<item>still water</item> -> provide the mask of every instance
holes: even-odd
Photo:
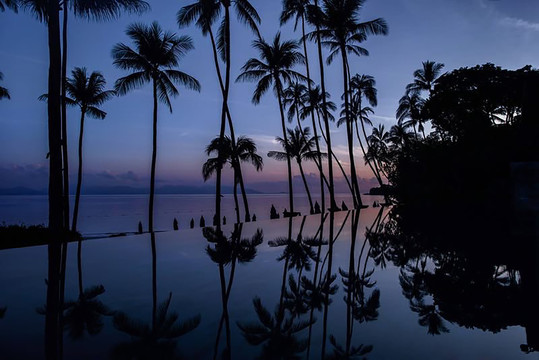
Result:
[[[539,359],[537,352],[528,352],[532,343],[537,344],[537,288],[530,290],[530,268],[501,255],[463,253],[451,248],[434,246],[402,221],[403,215],[394,209],[375,208],[268,221],[262,210],[273,202],[277,208],[279,199],[273,198],[263,200],[256,211],[259,221],[236,226],[225,225],[222,235],[212,229],[185,229],[117,238],[94,239],[68,245],[64,301],[47,303],[47,285],[62,284],[62,278],[50,273],[48,261],[57,261],[46,246],[0,251],[0,359],[39,359],[45,357],[45,339],[54,339],[65,359],[322,359]],[[103,211],[94,224],[88,214],[80,220],[84,233],[124,231],[145,214],[133,204],[143,200],[128,197],[123,206],[126,215],[101,222],[108,214],[121,212],[111,204],[120,204],[123,198],[97,199]],[[52,334],[45,332],[45,314],[49,314],[58,306],[63,332]],[[158,213],[187,218],[202,205],[197,203],[174,210],[161,207]]]

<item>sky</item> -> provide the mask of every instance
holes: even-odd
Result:
[[[383,124],[388,128],[395,123],[395,110],[407,84],[412,81],[414,70],[427,60],[445,63],[445,71],[489,62],[512,70],[529,64],[536,68],[539,60],[539,0],[368,0],[363,7],[360,20],[366,21],[381,17],[387,21],[389,28],[388,36],[371,36],[363,45],[371,54],[367,57],[350,57],[351,72],[375,76],[378,92],[378,106],[371,118],[374,124]],[[180,88],[180,96],[172,100],[173,114],[164,106],[159,107],[157,184],[202,185],[201,167],[206,159],[204,152],[206,146],[219,132],[221,99],[209,41],[194,27],[179,29],[176,23],[176,11],[193,0],[160,1],[150,0],[151,10],[141,15],[125,15],[115,21],[95,22],[71,18],[69,23],[68,68],[81,67],[102,72],[106,79],[108,88],[112,90],[115,80],[128,74],[114,67],[111,52],[114,45],[121,42],[132,45],[124,30],[133,22],[150,23],[157,20],[163,28],[192,38],[196,47],[181,60],[180,69],[198,79],[202,86],[201,94]],[[0,12],[0,70],[5,76],[0,85],[9,89],[12,100],[0,100],[0,188],[19,186],[45,188],[47,183],[47,134],[46,105],[36,99],[47,90],[48,56],[46,27],[27,13]],[[150,172],[151,150],[152,96],[150,85],[114,99],[101,106],[108,113],[105,120],[86,119],[84,144],[84,184],[98,186],[118,185],[147,186]],[[254,139],[265,162],[263,173],[258,173],[249,165],[244,169],[247,186],[251,184],[286,180],[286,164],[266,157],[267,151],[279,149],[274,136],[282,136],[278,104],[272,92],[268,92],[258,106],[251,104],[254,83],[232,83],[230,104],[237,135],[244,135]],[[294,32],[293,21],[279,29],[281,0],[250,0],[261,16],[260,32],[268,42],[281,30],[283,39],[298,39],[300,34]],[[245,61],[257,55],[251,46],[254,37],[242,24],[232,23],[232,79],[237,78]],[[76,172],[76,153],[80,114],[77,108],[68,110],[68,137],[71,172],[73,180]],[[341,64],[336,60],[326,71],[327,88],[338,105],[342,88]],[[345,130],[332,125],[336,153],[347,167]],[[316,48],[311,43],[308,49],[314,81],[319,82]],[[373,176],[361,161],[360,150],[356,149],[359,177],[368,179]],[[314,165],[307,165],[307,173],[317,173]],[[231,183],[231,171],[225,173],[225,183]]]

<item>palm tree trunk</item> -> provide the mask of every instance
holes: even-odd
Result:
[[[299,161],[298,160],[298,164],[303,181],[305,187],[309,202],[310,206],[310,214],[314,214],[314,210],[312,198],[310,193],[306,179],[304,173],[301,162]]]
[[[236,162],[237,165],[235,171],[238,183],[239,183],[242,194],[242,198],[245,210],[245,222],[250,222],[250,214],[247,197],[244,184],[242,171],[241,166],[240,158],[236,155],[236,151],[233,151],[233,157],[232,161]],[[229,124],[230,132],[231,144],[234,150],[236,149],[236,141],[235,134],[232,121],[229,110],[227,104],[227,115]],[[239,205],[238,207],[238,218],[239,216]]]
[[[155,78],[153,81],[153,98],[154,102],[153,107],[153,134],[152,151],[151,174],[150,192],[149,207],[149,232],[153,233],[154,230],[153,225],[153,215],[154,201],[155,183],[155,179],[157,144],[157,113],[158,109],[157,96],[157,86]]]
[[[364,122],[361,118],[361,122],[362,128],[362,132],[364,136],[366,142],[367,148],[367,152],[371,151],[370,150],[370,146],[367,135]],[[374,168],[376,172],[378,177],[380,178],[380,183],[381,181],[381,168],[377,163],[377,161],[374,157],[373,162]],[[382,185],[382,184],[383,183],[379,184]]]
[[[61,273],[60,259],[61,255],[60,244],[64,227],[64,215],[62,166],[61,125],[61,59],[60,36],[59,5],[58,0],[47,0],[48,24],[49,69],[48,78],[48,131],[49,153],[49,187],[48,191],[49,205],[49,229],[51,234],[48,251],[48,267],[47,308],[45,320],[45,355],[47,360],[58,359],[60,352],[60,339],[62,332],[59,315],[61,306],[59,302],[60,296],[59,278]]]
[[[355,127],[356,133],[360,147],[364,156],[364,158],[366,161],[373,174],[381,187],[383,184],[378,171],[375,169],[376,165],[374,161],[374,168],[370,160],[368,160],[364,146],[359,132],[359,128],[357,124],[357,119],[355,122]],[[361,120],[360,120],[362,124],[363,127],[363,121]],[[367,147],[368,145],[368,140],[367,142]]]
[[[78,277],[79,295],[79,299],[82,298],[83,292],[83,287],[82,266],[82,241],[79,237],[78,243],[77,254],[77,259]]]
[[[63,180],[64,202],[64,225],[66,230],[69,229],[70,220],[69,217],[70,214],[69,209],[69,172],[67,127],[66,93],[67,71],[67,38],[68,16],[68,0],[63,0],[63,27],[62,64],[61,69],[62,73],[61,92],[61,107],[62,129],[62,146],[63,168]]]
[[[340,170],[347,184],[350,191],[351,193],[353,190],[352,186],[351,184],[342,165],[337,157],[334,153],[335,152],[331,151],[331,155],[334,159]],[[327,138],[321,126],[321,132],[322,136],[326,142],[327,144]],[[319,123],[320,121],[320,116],[318,119]]]
[[[318,155],[317,167],[318,167],[320,179],[320,185],[321,207],[323,213],[326,208],[325,202],[325,198],[324,179],[327,184],[327,180],[324,175],[322,162],[322,158],[319,140],[318,136],[318,132],[314,112],[312,112],[311,117],[313,130],[313,134],[315,137],[315,142]],[[309,92],[313,91],[312,90],[311,78],[308,54],[306,40],[305,22],[305,18],[302,14],[302,38],[305,61],[306,70],[308,87]],[[329,183],[328,186],[329,189]]]
[[[354,202],[354,207],[358,208],[362,206],[358,183],[354,157],[353,144],[353,133],[349,110],[348,78],[346,50],[344,46],[341,46],[342,61],[343,71],[343,86],[344,90],[345,110],[346,126],[347,132],[348,148],[348,152],[350,164],[350,174],[353,190],[352,194]]]
[[[157,302],[157,262],[156,245],[155,232],[150,232],[151,239],[152,261],[152,332],[154,332],[156,328]]]
[[[285,117],[284,112],[282,101],[282,91],[279,79],[275,79],[277,90],[277,94],[281,119],[282,128],[283,134],[283,139],[285,140],[285,144],[288,144],[285,121]],[[292,175],[290,154],[287,151],[287,161],[288,179],[289,195],[289,199],[290,215],[293,216],[294,210],[293,188],[292,183]]]
[[[324,65],[322,49],[322,45],[319,26],[317,24],[316,28],[318,53],[320,70],[321,89],[322,93],[324,114],[323,114],[325,126],[327,137],[326,141],[329,155],[332,153],[331,138],[330,134],[329,121],[326,111],[327,111],[327,106],[326,91],[325,80]],[[328,173],[329,177],[330,206],[331,211],[334,211],[337,207],[335,200],[334,186],[333,167],[332,157],[328,155]],[[318,0],[313,0],[316,7],[318,6]]]
[[[237,189],[238,185],[237,166],[238,165],[234,165],[233,168],[234,168],[233,172],[234,172],[233,194],[234,198],[236,217],[236,222],[238,225],[241,221],[240,220],[240,213],[238,197]]]
[[[73,217],[72,230],[74,233],[77,229],[77,225],[79,206],[81,190],[82,174],[82,167],[83,159],[82,152],[84,128],[85,112],[86,111],[83,107],[81,110],[81,117],[79,138],[78,151],[78,160],[79,162],[78,167],[78,171],[76,193]]]

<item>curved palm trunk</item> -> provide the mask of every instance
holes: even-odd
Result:
[[[359,132],[359,128],[357,124],[357,120],[353,123],[355,123],[356,136],[357,136],[359,144],[365,159],[369,167],[373,173],[373,174],[377,180],[380,186],[383,184],[378,171],[375,169],[376,165],[373,161],[374,165],[374,167],[370,160],[368,160],[364,145]],[[367,142],[367,147],[368,145],[368,140]],[[361,121],[362,123],[363,125],[363,121]]]
[[[157,98],[157,86],[155,78],[153,81],[153,95],[154,99],[153,118],[153,134],[152,151],[151,174],[150,194],[149,203],[149,232],[153,233],[154,230],[153,225],[153,215],[154,201],[155,183],[155,179],[157,144],[157,113],[158,109]]]
[[[349,179],[342,165],[337,157],[333,151],[331,151],[331,155],[334,159],[338,166],[347,184],[350,191],[350,192],[354,191],[351,189],[353,189]],[[322,136],[327,143],[327,138],[321,126],[321,132]],[[320,116],[318,119],[318,120],[320,124]]]
[[[236,224],[240,223],[240,218],[239,205],[237,189],[238,185],[238,181],[237,170],[236,171],[237,165],[234,165],[234,175],[233,192],[236,214]],[[221,221],[220,218],[219,221]]]
[[[311,214],[314,214],[313,200],[311,196],[311,192],[309,191],[309,187],[307,184],[307,179],[305,178],[305,174],[303,171],[303,167],[300,160],[298,160],[299,171],[301,175],[301,179],[303,180],[303,185],[305,186],[305,190],[307,193],[307,197],[309,200],[309,206]]]
[[[317,25],[316,29],[317,35],[317,42],[320,72],[321,88],[322,93],[324,114],[323,114],[326,133],[327,135],[326,141],[328,150],[328,153],[332,153],[331,138],[330,133],[329,120],[326,112],[327,106],[324,65],[322,49],[322,45],[319,26]],[[328,171],[329,179],[330,187],[329,185],[330,199],[330,210],[333,211],[338,208],[335,201],[334,186],[333,166],[332,157],[328,155]],[[318,6],[318,0],[314,1],[315,6]]]
[[[353,134],[352,125],[350,120],[349,107],[348,80],[348,66],[346,54],[346,49],[341,45],[343,73],[344,101],[345,99],[345,113],[347,134],[348,146],[348,152],[350,164],[350,174],[353,190],[352,194],[354,202],[354,207],[357,208],[362,206],[361,199],[357,177],[353,148]]]
[[[282,91],[279,80],[277,77],[275,80],[277,88],[277,94],[281,119],[282,128],[283,134],[283,139],[285,140],[285,144],[288,144],[288,141],[286,131],[285,118],[283,106],[282,101]],[[287,151],[287,164],[288,176],[289,198],[289,204],[291,216],[294,212],[294,205],[293,192],[292,179],[291,160],[290,155]]]
[[[315,143],[318,154],[317,165],[319,171],[320,181],[320,185],[321,207],[323,213],[326,209],[325,200],[325,194],[324,183],[325,181],[329,189],[329,184],[328,184],[323,171],[322,158],[319,140],[318,136],[318,132],[314,112],[312,112],[311,117],[313,130],[313,134],[315,137]],[[302,14],[301,21],[302,19],[302,38],[305,60],[306,70],[308,82],[308,89],[310,93],[312,91],[311,78],[308,54],[306,40],[305,22],[305,18]]]
[[[297,161],[302,178],[306,191],[308,197],[310,208],[310,214],[314,214],[314,209],[311,195],[309,189],[303,169],[302,164],[300,160]]]
[[[79,138],[78,151],[78,159],[79,163],[78,166],[78,174],[77,181],[76,194],[74,208],[72,228],[72,232],[77,230],[77,225],[79,206],[81,190],[82,176],[82,168],[83,158],[82,154],[83,148],[82,149],[83,143],[84,126],[85,114],[86,109],[81,109],[81,117]]]

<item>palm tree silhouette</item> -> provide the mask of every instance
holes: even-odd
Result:
[[[112,357],[116,359],[174,359],[179,357],[176,354],[176,342],[178,338],[190,332],[199,326],[201,319],[199,315],[182,322],[178,321],[179,315],[174,312],[169,313],[169,309],[172,298],[172,293],[170,293],[168,299],[159,305],[157,310],[155,319],[151,326],[141,321],[132,319],[123,312],[118,312],[114,315],[113,324],[116,329],[129,335],[134,339],[132,342],[119,344],[112,350]]]
[[[6,7],[10,9],[16,13],[18,12],[18,5],[16,0],[0,0],[0,11],[3,12],[5,11]]]
[[[311,81],[312,77],[311,76],[307,46],[306,30],[305,26],[308,10],[311,5],[309,0],[283,0],[283,9],[280,20],[282,26],[293,18],[295,18],[294,30],[297,30],[298,25],[301,21],[301,27],[303,51],[305,59],[305,64],[307,80],[307,91],[309,92],[313,89]],[[322,160],[321,157],[315,161],[319,171],[320,181],[320,192],[322,207],[325,212],[325,193],[324,184],[325,182],[329,189],[329,184],[324,174],[322,164]],[[318,135],[318,131],[314,113],[311,113],[312,128],[316,141],[316,149],[319,154],[322,154]]]
[[[424,125],[425,119],[423,115],[423,108],[425,104],[425,100],[416,92],[412,92],[404,95],[399,101],[399,105],[396,114],[399,125],[400,124],[407,128],[412,127],[416,136],[418,130],[422,132],[424,138],[425,138]]]
[[[240,136],[235,144],[232,141],[226,134],[223,139],[216,136],[206,148],[206,153],[209,157],[216,152],[217,157],[208,159],[203,166],[202,172],[204,180],[207,181],[213,174],[218,172],[227,163],[229,163],[234,173],[234,195],[236,210],[237,223],[240,223],[239,206],[237,195],[237,187],[240,175],[239,170],[241,162],[249,162],[254,166],[257,171],[261,171],[263,167],[263,158],[257,154],[257,147],[253,140],[244,136]],[[245,192],[244,188],[241,192]]]
[[[123,95],[151,81],[153,89],[153,143],[149,208],[149,232],[153,232],[153,209],[155,186],[155,174],[157,150],[157,124],[158,100],[165,104],[172,113],[171,97],[179,94],[175,84],[182,85],[193,90],[200,91],[200,84],[195,78],[181,71],[173,69],[179,65],[179,61],[193,46],[191,38],[184,36],[179,37],[175,34],[170,32],[164,32],[158,22],[153,22],[150,26],[138,23],[128,26],[126,33],[136,45],[135,50],[121,42],[113,47],[112,53],[114,60],[114,65],[124,70],[133,70],[131,74],[116,80],[115,88],[119,95]]]
[[[390,135],[385,129],[384,124],[379,124],[378,127],[373,128],[371,134],[367,137],[367,141],[369,145],[369,149],[366,155],[367,158],[378,163],[379,169],[381,173],[388,180],[388,168],[390,161],[390,152],[388,147]]]
[[[375,107],[377,106],[377,92],[375,79],[369,75],[361,75],[357,74],[350,79],[351,104],[350,109],[354,122],[357,137],[365,159],[367,164],[370,168],[381,187],[384,185],[381,176],[379,166],[376,161],[368,158],[367,155],[370,149],[368,138],[365,127],[365,124],[372,126],[372,123],[368,117],[369,113],[373,113],[373,110],[369,107],[363,107],[363,98],[367,101],[370,106]],[[357,120],[361,123],[362,133],[366,143],[366,150],[359,132]]]
[[[355,207],[363,206],[362,205],[353,152],[353,136],[352,125],[349,112],[349,86],[350,72],[348,58],[349,53],[359,56],[368,54],[367,50],[358,45],[366,40],[368,35],[385,35],[388,31],[386,21],[380,18],[366,22],[359,22],[359,14],[364,4],[364,0],[323,0],[323,4],[316,17],[320,25],[320,30],[310,34],[311,39],[318,35],[323,40],[322,44],[329,48],[330,52],[326,63],[331,64],[335,57],[340,53],[342,60],[344,97],[347,132],[348,148],[354,203]]]
[[[10,95],[8,89],[0,86],[0,99],[1,99],[5,98],[10,99]],[[3,74],[4,73],[0,72],[0,81],[4,80],[3,79]]]
[[[141,13],[149,9],[149,5],[145,1],[137,0],[102,0],[98,1],[76,0],[62,0],[64,1],[51,3],[54,8],[54,16],[58,15],[59,10],[63,10],[62,29],[62,45],[59,51],[61,58],[61,81],[60,86],[61,92],[60,103],[61,107],[60,112],[62,141],[61,145],[63,173],[63,196],[64,228],[69,229],[69,166],[67,144],[67,95],[66,91],[67,75],[68,33],[68,10],[71,9],[76,17],[95,20],[109,20],[119,17],[122,11],[134,13]],[[19,0],[19,4],[31,12],[37,17],[39,21],[47,22],[49,11],[47,0]],[[54,45],[60,47],[60,36],[54,40],[59,43]]]
[[[85,115],[98,119],[105,119],[106,113],[97,107],[117,94],[111,90],[104,90],[106,83],[105,79],[100,72],[93,72],[88,76],[86,68],[82,68],[76,67],[72,72],[72,78],[68,78],[66,84],[66,92],[71,97],[64,100],[70,105],[75,105],[79,107],[81,111],[80,127],[78,149],[78,158],[79,162],[76,193],[73,216],[72,231],[77,231],[77,225],[79,206],[82,178],[83,156],[82,152]]]
[[[300,355],[307,347],[307,341],[296,339],[296,334],[307,328],[312,323],[309,321],[294,321],[294,317],[285,318],[284,313],[278,306],[273,315],[265,308],[259,297],[253,298],[253,305],[259,321],[259,323],[237,323],[246,341],[251,345],[257,346],[264,344],[261,355],[256,359],[302,359]]]
[[[431,94],[437,81],[441,74],[441,72],[445,65],[442,63],[435,63],[437,62],[426,60],[428,61],[422,62],[422,68],[418,69],[414,72],[414,82],[407,85],[406,89],[407,93],[414,92],[428,91],[430,95]]]
[[[304,76],[291,69],[296,65],[303,63],[304,59],[303,55],[297,51],[299,45],[294,41],[285,41],[281,42],[281,34],[277,33],[272,43],[270,44],[261,39],[254,41],[253,46],[259,53],[260,59],[250,58],[242,68],[242,72],[235,81],[258,81],[252,100],[253,104],[258,104],[261,98],[272,86],[277,97],[281,116],[281,122],[283,134],[283,139],[287,142],[287,136],[283,100],[284,84],[294,81],[303,81],[307,79]],[[289,189],[289,199],[290,213],[294,215],[294,207],[292,183],[291,163],[289,154],[287,156],[288,177]]]
[[[7,307],[4,307],[0,308],[0,319],[3,319],[7,310]]]
[[[337,343],[337,341],[332,334],[329,338],[330,342],[333,347],[333,353],[329,355],[326,359],[331,360],[347,360],[351,359],[364,360],[366,359],[365,355],[369,354],[373,349],[373,345],[364,345],[362,344],[357,347],[352,346],[346,349]]]
[[[309,126],[304,129],[302,135],[300,128],[298,126],[293,130],[287,128],[288,138],[287,142],[283,138],[277,137],[276,140],[283,148],[285,152],[275,151],[271,151],[268,153],[268,157],[281,161],[285,161],[289,157],[295,158],[299,168],[308,198],[310,207],[310,213],[314,215],[314,208],[312,199],[303,168],[302,162],[306,160],[309,161],[314,161],[319,158],[327,156],[327,154],[320,154],[314,149],[316,145],[316,141],[315,137],[310,137],[310,130]]]
[[[86,331],[89,335],[94,336],[100,333],[104,325],[102,320],[102,316],[109,316],[113,314],[102,302],[96,299],[105,292],[104,286],[100,285],[88,288],[83,291],[80,290],[78,299],[75,301],[67,301],[65,304],[64,316],[63,320],[65,329],[67,330],[70,337],[75,340],[83,338]],[[78,287],[83,287],[81,282]]]
[[[232,119],[228,105],[228,101],[230,88],[231,70],[231,46],[230,7],[233,3],[238,20],[246,25],[260,38],[257,25],[261,21],[259,16],[254,7],[246,0],[199,0],[194,3],[181,8],[177,14],[177,21],[179,27],[187,26],[194,22],[201,30],[204,36],[209,34],[212,46],[214,62],[223,99],[219,139],[223,140],[225,134],[226,120],[228,120],[230,131],[230,136],[233,146],[236,142]],[[216,195],[216,216],[220,219],[221,209],[221,170],[217,168]],[[246,193],[245,193],[243,177],[240,166],[238,173],[246,215],[246,221],[250,221],[250,213]],[[217,40],[216,41],[212,27],[221,16],[222,11],[224,11],[224,17],[219,27]],[[223,77],[219,61],[219,54],[225,65],[225,79]]]
[[[388,139],[391,145],[390,146],[392,150],[396,150],[401,149],[408,146],[409,142],[414,138],[414,134],[408,131],[404,125],[400,124],[397,124],[392,126],[390,130]]]
[[[261,229],[258,229],[251,239],[242,239],[243,224],[236,224],[229,240],[225,237],[220,229],[206,228],[202,232],[207,241],[214,244],[214,247],[209,246],[205,249],[208,255],[219,267],[220,280],[223,309],[223,313],[220,321],[214,349],[214,360],[217,356],[219,341],[222,330],[223,324],[226,324],[227,346],[224,352],[226,354],[225,358],[230,358],[231,350],[230,329],[228,311],[228,301],[232,288],[237,263],[243,264],[251,262],[257,256],[257,248],[263,241],[263,233]],[[224,266],[231,263],[231,269],[227,286],[225,280]]]
[[[316,86],[306,93],[303,100],[303,108],[300,115],[302,119],[305,119],[306,117],[316,115],[320,129],[321,134],[326,144],[330,141],[330,135],[325,132],[320,119],[327,119],[330,121],[334,121],[335,119],[331,112],[337,109],[335,103],[329,100],[331,96],[328,92],[324,95],[322,94],[320,86]],[[351,192],[352,188],[348,176],[338,158],[332,150],[330,155],[340,168],[343,177],[346,181]],[[330,184],[324,175],[323,180],[330,189]],[[338,210],[338,207],[334,206],[332,210]]]

